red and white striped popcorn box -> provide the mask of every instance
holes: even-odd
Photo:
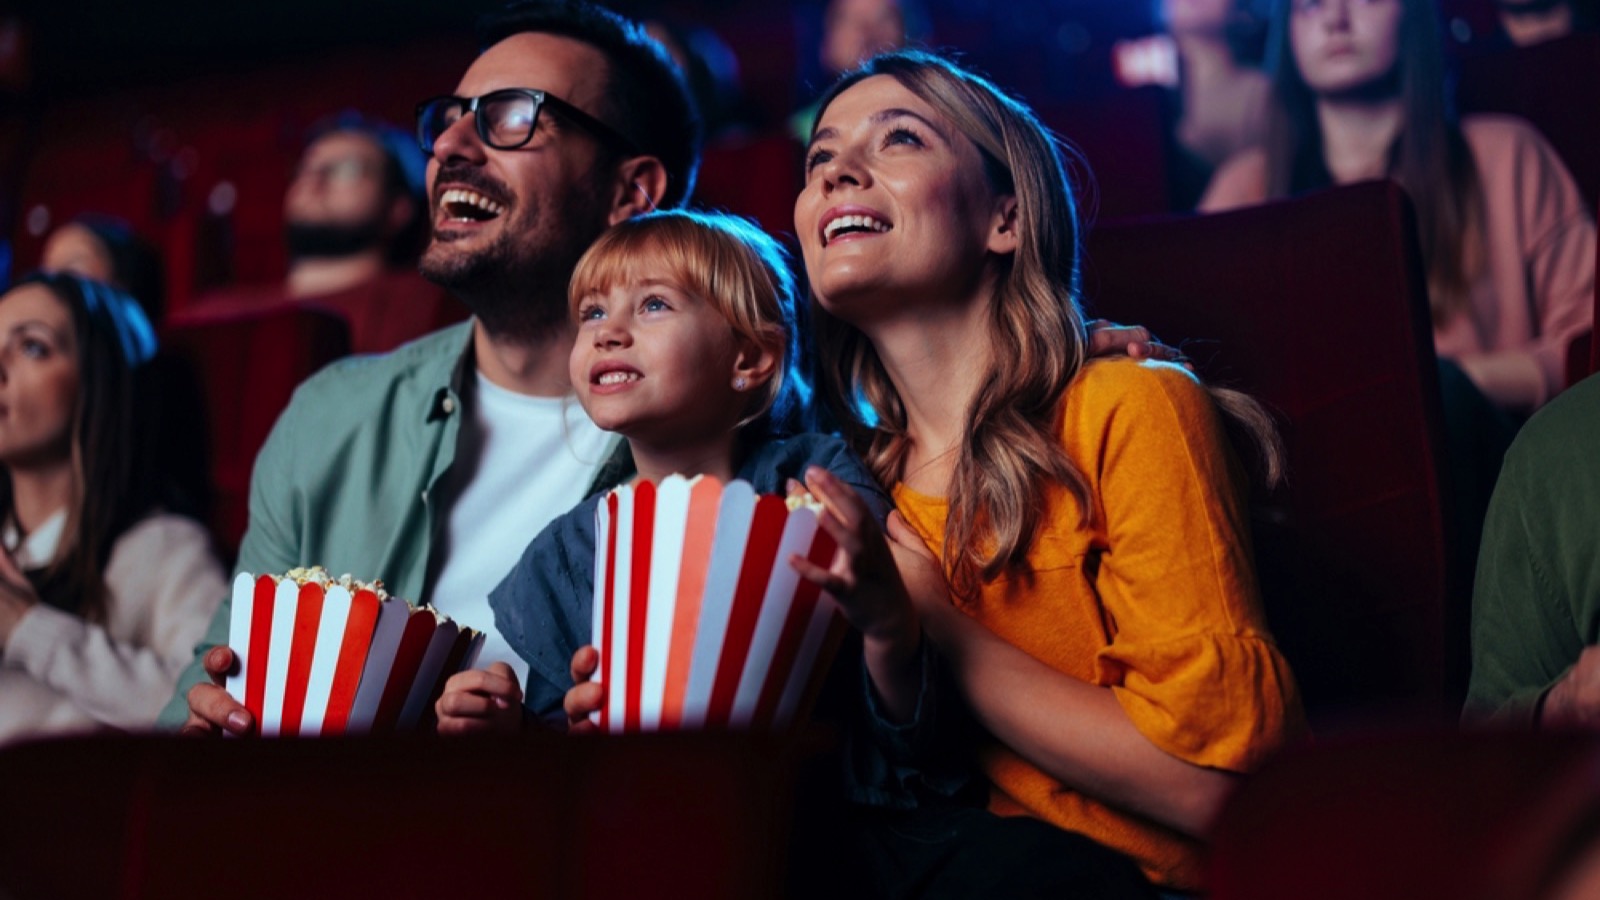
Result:
[[[826,567],[837,548],[832,538],[818,527],[817,512],[805,506],[791,510],[782,496],[756,494],[747,482],[673,476],[660,482],[620,487],[607,495],[597,509],[593,643],[601,653],[596,678],[605,688],[605,705],[592,717],[605,733],[712,728],[780,729],[796,721],[809,706],[846,627],[834,599],[803,578],[788,562],[794,553]]]
[[[226,690],[256,718],[261,735],[306,736],[384,732],[413,729],[422,721],[450,675],[474,665],[483,644],[483,634],[460,626],[429,607],[418,608],[395,596],[382,599],[370,589],[351,590],[342,585],[242,573],[234,581],[228,644],[237,659],[237,671],[227,679]]]

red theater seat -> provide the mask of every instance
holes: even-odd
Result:
[[[284,307],[270,310],[225,316],[181,315],[170,321],[162,340],[164,354],[183,362],[200,378],[215,500],[212,530],[225,557],[233,559],[247,523],[249,481],[255,456],[295,389],[307,376],[349,351],[349,328],[336,313],[301,307]]]
[[[1595,895],[1553,892],[1554,882],[1595,857],[1595,810],[1600,808],[1600,784],[1593,776],[1600,740],[1591,734],[1483,734],[1417,733],[1371,735],[1302,747],[1274,761],[1246,779],[1224,809],[1212,832],[1209,887],[1211,900],[1348,900],[1414,900],[1418,898],[1521,898]]]
[[[1399,188],[1387,183],[1368,183],[1221,215],[1159,218],[1099,226],[1087,236],[1086,293],[1092,314],[1148,326],[1163,339],[1181,346],[1209,381],[1247,391],[1277,414],[1288,453],[1288,485],[1256,503],[1256,558],[1269,622],[1296,673],[1315,724],[1401,708],[1448,714],[1443,702],[1449,579],[1441,489],[1441,420],[1439,390],[1424,284],[1410,207]]]
[[[577,740],[546,733],[510,739],[362,738],[206,741],[172,737],[57,740],[1,750],[0,891],[6,897],[174,898],[179,897],[551,897],[568,898],[665,897],[736,898],[777,897],[794,800],[794,752],[775,740],[750,735],[703,733]]]

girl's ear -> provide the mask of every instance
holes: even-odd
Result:
[[[734,362],[731,380],[736,390],[749,391],[761,387],[776,374],[780,358],[780,352],[769,346],[765,346],[747,338],[739,338],[739,350]]]
[[[667,172],[659,159],[651,156],[641,156],[626,160],[619,167],[615,184],[609,223],[613,225],[638,215],[655,211],[664,196],[668,181]]]
[[[1018,223],[1018,204],[1014,194],[1006,194],[997,198],[994,213],[991,221],[987,247],[988,251],[997,255],[1010,255],[1015,253],[1019,244]]]

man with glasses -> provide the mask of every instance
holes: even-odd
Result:
[[[350,325],[352,349],[358,353],[386,352],[436,329],[466,318],[466,310],[443,289],[419,276],[414,267],[429,225],[423,182],[425,160],[411,136],[388,125],[348,112],[315,126],[284,195],[284,236],[290,257],[286,277],[275,283],[229,286],[201,297],[186,317],[203,317],[288,304],[310,304],[340,313]]]
[[[615,438],[597,429],[569,397],[567,362],[574,335],[565,304],[568,279],[580,255],[609,225],[654,208],[679,206],[691,191],[698,158],[700,128],[680,78],[663,51],[632,24],[596,6],[568,1],[514,5],[480,23],[482,52],[462,77],[455,94],[418,105],[418,137],[425,152],[432,235],[419,269],[466,304],[475,317],[379,357],[358,358],[331,366],[301,387],[257,458],[238,571],[273,574],[311,563],[385,582],[391,593],[434,606],[489,636],[479,666],[491,666],[506,688],[526,677],[526,666],[495,631],[486,596],[515,562],[529,538],[599,484],[616,481]],[[257,724],[218,684],[234,660],[226,647],[230,604],[224,603],[160,721],[192,733],[250,733]]]

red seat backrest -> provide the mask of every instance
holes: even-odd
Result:
[[[212,529],[223,553],[232,560],[247,524],[249,481],[255,457],[296,387],[323,365],[349,352],[349,328],[341,316],[324,310],[286,306],[273,309],[219,317],[180,316],[168,324],[162,339],[163,353],[185,362],[200,379],[215,501]]]
[[[1285,754],[1245,779],[1225,806],[1211,833],[1209,895],[1214,900],[1335,900],[1410,900],[1423,897],[1486,898],[1580,896],[1543,890],[1565,865],[1575,869],[1593,854],[1593,812],[1600,804],[1600,785],[1592,775],[1600,741],[1593,733],[1373,733],[1322,742]]]
[[[703,732],[578,741],[544,732],[503,739],[452,740],[423,736],[209,742],[176,737],[57,740],[1,748],[0,808],[31,813],[0,817],[0,895],[20,897],[166,898],[203,896],[221,884],[243,897],[656,897],[737,898],[778,896],[792,814],[808,808],[795,789],[798,750],[769,736]]]
[[[691,200],[694,206],[707,209],[718,209],[755,219],[765,231],[773,235],[792,234],[794,205],[802,184],[802,147],[787,133],[774,133],[765,136],[732,138],[707,147],[704,152],[695,190]]]
[[[1092,314],[1150,327],[1161,339],[1181,346],[1208,381],[1250,392],[1278,416],[1288,457],[1288,485],[1256,504],[1256,552],[1268,620],[1297,675],[1313,720],[1400,704],[1442,711],[1449,586],[1440,469],[1441,419],[1438,375],[1411,207],[1400,190],[1388,183],[1368,183],[1219,215],[1157,218],[1098,226],[1088,235],[1084,291]]]

